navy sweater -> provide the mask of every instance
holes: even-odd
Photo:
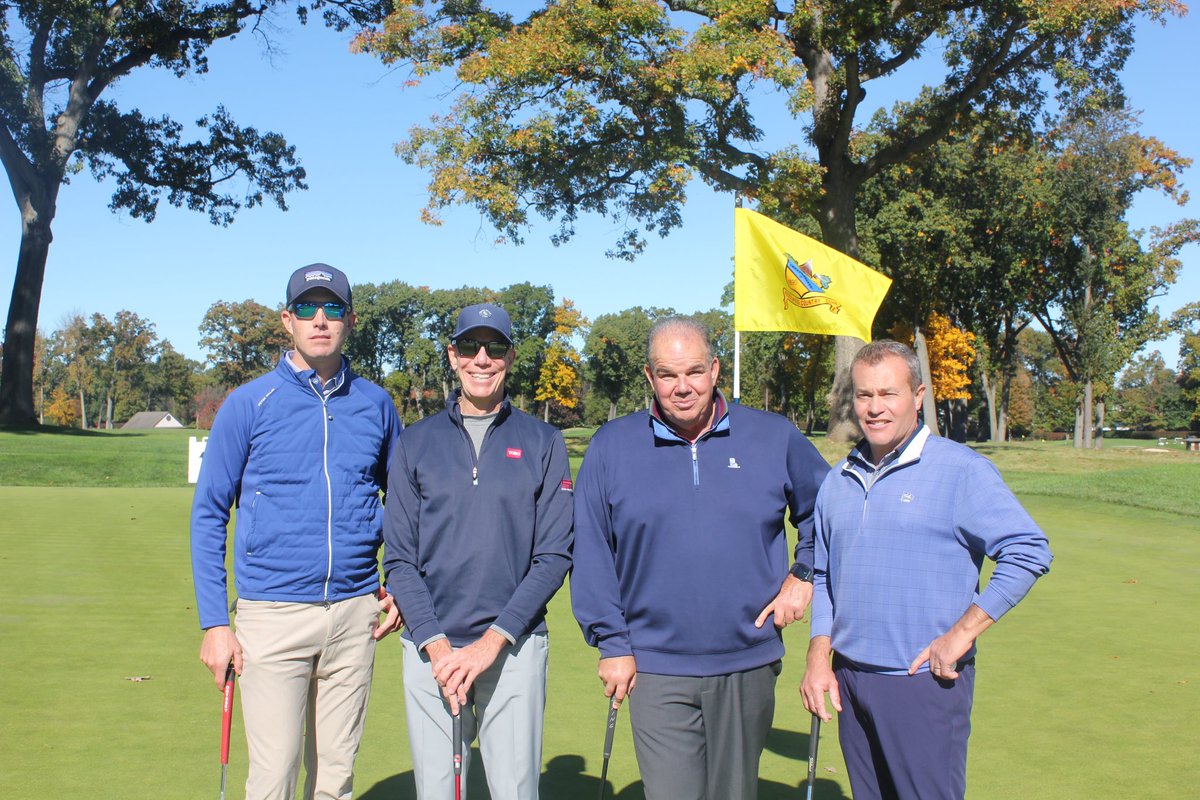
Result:
[[[753,621],[779,590],[790,566],[786,546],[785,513],[800,532],[795,560],[811,566],[814,496],[829,466],[799,430],[782,416],[734,405],[693,446],[651,415],[641,411],[607,423],[594,435],[580,470],[576,492],[576,545],[571,586],[573,609],[588,643],[599,648],[602,657],[635,655],[638,671],[679,676],[719,675],[759,667],[783,657],[783,642],[771,619],[759,629]]]
[[[511,407],[507,399],[485,436],[478,458],[460,417],[456,391],[444,411],[408,426],[397,440],[392,459],[384,526],[385,551],[384,566],[389,590],[394,594],[405,618],[405,636],[421,647],[444,635],[456,648],[473,643],[491,626],[515,640],[530,632],[545,632],[545,605],[560,587],[571,564],[572,498],[569,464],[562,436],[555,428]]]

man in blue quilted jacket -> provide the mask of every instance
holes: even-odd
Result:
[[[197,484],[191,518],[191,552],[200,626],[205,631],[199,656],[220,687],[230,663],[240,677],[242,707],[249,753],[247,800],[293,800],[302,759],[306,774],[304,798],[351,798],[354,762],[361,738],[371,683],[375,642],[402,624],[394,599],[381,590],[377,564],[383,520],[381,493],[386,488],[388,455],[401,426],[393,402],[384,390],[351,372],[341,350],[355,322],[350,284],[343,272],[324,264],[312,264],[291,274],[281,321],[294,343],[273,371],[233,390],[216,415]],[[233,543],[236,584],[236,632],[231,628],[227,594],[226,545],[230,508],[238,507]]]

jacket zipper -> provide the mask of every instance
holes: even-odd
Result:
[[[327,570],[323,590],[324,604],[327,609],[330,605],[329,587],[332,575],[333,558],[332,549],[332,489],[328,464],[328,444],[329,434],[328,425],[329,417],[326,395],[310,382],[310,387],[320,400],[323,426],[322,466],[327,490],[327,523],[326,527],[327,539]]]

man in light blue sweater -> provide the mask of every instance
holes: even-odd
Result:
[[[817,497],[811,639],[802,692],[807,710],[829,721],[825,693],[839,713],[839,736],[855,798],[961,798],[965,795],[967,743],[974,686],[975,640],[1023,597],[1052,562],[1047,539],[1002,481],[993,464],[969,448],[931,434],[917,417],[925,390],[913,350],[893,341],[878,341],[861,349],[851,366],[855,413],[865,438],[826,478]],[[997,564],[983,592],[979,588],[980,568],[985,555]]]

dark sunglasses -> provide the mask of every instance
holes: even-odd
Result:
[[[482,346],[490,359],[498,360],[506,356],[512,346],[508,342],[500,341],[481,342],[477,340],[468,338],[460,338],[453,341],[459,355],[466,358],[475,358]]]
[[[326,319],[331,320],[341,320],[349,309],[344,303],[330,302],[319,303],[315,302],[297,302],[292,305],[292,310],[295,316],[302,320],[310,320],[315,318],[318,309],[323,309]]]

